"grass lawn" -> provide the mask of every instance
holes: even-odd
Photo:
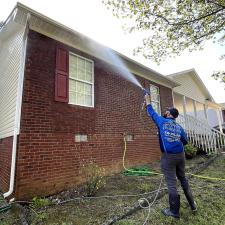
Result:
[[[36,225],[87,225],[91,224],[95,225],[102,224],[114,215],[119,215],[135,204],[139,198],[150,196],[144,193],[154,191],[158,187],[160,180],[160,176],[140,177],[136,177],[130,176],[126,177],[121,174],[117,174],[107,178],[105,187],[98,192],[97,196],[110,195],[144,194],[141,196],[110,198],[103,198],[87,200],[78,200],[59,205],[54,205],[33,210],[29,210],[27,217],[29,224]],[[181,197],[181,219],[166,218],[161,213],[161,209],[167,206],[167,195],[155,202],[151,209],[150,215],[147,224],[160,225],[166,224],[187,225],[225,225],[225,182],[208,180],[204,180],[192,177],[189,181],[196,201],[198,206],[198,212],[193,214],[187,205],[185,197],[180,189]],[[221,177],[225,178],[225,156],[219,157],[205,170],[201,174],[205,176]],[[114,223],[117,225],[142,225],[148,214],[148,209],[142,209],[133,214],[129,217]],[[20,219],[20,211],[15,207],[8,211],[0,214],[0,225],[17,225],[21,224]],[[62,200],[79,196],[79,192],[73,191],[64,192],[60,195],[54,196]],[[205,161],[205,157],[196,157],[195,159],[187,161],[187,167],[199,164]],[[159,163],[155,163],[152,167],[158,169]],[[166,187],[164,182],[163,187]]]

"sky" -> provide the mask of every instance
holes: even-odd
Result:
[[[164,75],[166,75],[194,68],[217,103],[225,102],[225,93],[224,84],[218,81],[214,80],[211,76],[215,70],[225,70],[225,60],[219,60],[220,56],[225,53],[225,46],[222,46],[207,42],[203,51],[196,51],[191,53],[185,52],[180,56],[175,58],[169,59],[159,65],[156,64],[140,55],[134,57],[132,53],[134,48],[138,46],[141,42],[143,35],[139,33],[131,34],[125,34],[122,28],[124,21],[113,16],[110,10],[109,10],[102,4],[102,0],[65,0],[61,1],[49,0],[21,0],[20,3],[24,4],[33,9],[73,29],[129,57]],[[13,0],[0,0],[0,21],[4,21],[8,16],[16,4],[17,1]]]

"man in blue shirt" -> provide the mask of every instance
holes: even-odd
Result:
[[[168,108],[163,117],[158,115],[154,110],[151,104],[150,100],[150,96],[146,93],[145,98],[148,115],[150,116],[157,126],[159,131],[159,139],[160,147],[162,152],[161,163],[161,169],[165,177],[167,185],[169,197],[169,203],[170,207],[162,210],[162,213],[166,216],[171,216],[176,218],[180,217],[179,211],[180,207],[180,197],[177,191],[176,184],[176,177],[179,179],[185,195],[190,206],[193,211],[197,210],[195,202],[194,202],[188,181],[185,175],[185,162],[184,147],[188,142],[186,134],[181,126],[177,123],[175,121],[179,114],[178,110],[175,108]]]

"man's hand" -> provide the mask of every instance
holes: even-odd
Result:
[[[151,100],[150,95],[146,94],[144,97],[145,97],[146,106],[150,104],[151,104]]]

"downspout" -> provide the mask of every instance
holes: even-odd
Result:
[[[26,20],[24,33],[23,37],[22,56],[20,71],[20,73],[18,79],[17,93],[16,100],[15,125],[13,135],[13,139],[12,154],[11,163],[10,182],[9,188],[8,192],[7,192],[3,194],[4,198],[8,197],[12,194],[14,190],[15,176],[16,163],[17,145],[17,136],[19,133],[20,126],[21,112],[22,100],[23,86],[24,78],[25,62],[26,56],[27,40],[27,36],[29,28],[30,13],[28,13],[27,16]],[[13,202],[14,199],[9,200]]]

